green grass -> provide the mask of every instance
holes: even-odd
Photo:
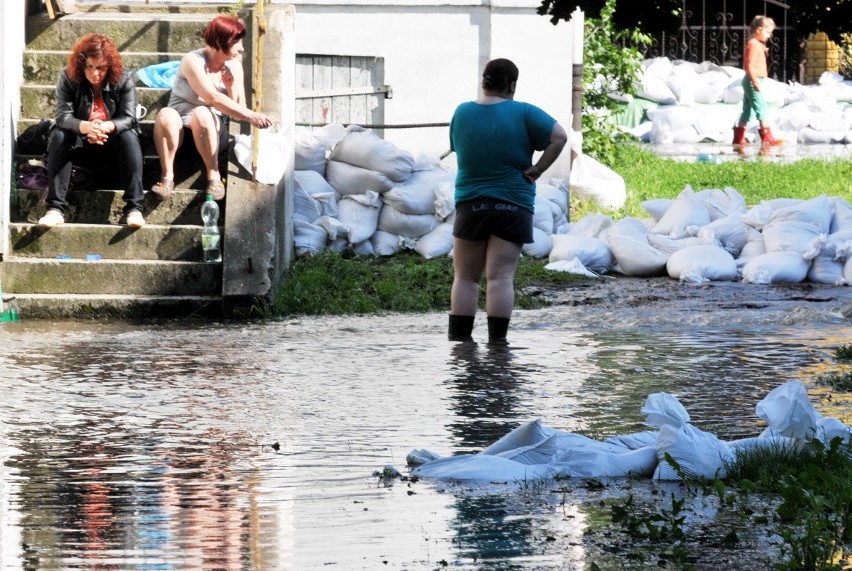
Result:
[[[846,197],[852,196],[852,161],[837,159],[829,161],[806,159],[784,164],[757,160],[729,161],[718,164],[676,161],[659,157],[636,144],[626,143],[617,147],[615,164],[609,166],[624,179],[627,190],[627,200],[624,207],[617,210],[605,211],[592,204],[578,202],[576,197],[572,196],[572,219],[576,220],[591,212],[603,212],[619,219],[626,216],[647,217],[647,213],[641,206],[642,201],[663,198],[675,198],[688,183],[696,191],[711,188],[733,187],[744,197],[748,205],[754,205],[763,200],[778,198],[794,198],[809,199],[822,195]]]
[[[358,256],[348,257],[325,251],[320,255],[297,260],[280,290],[273,312],[278,315],[362,314],[387,311],[398,312],[440,311],[448,309],[453,272],[451,258],[445,257],[428,260],[410,251],[389,257]],[[617,220],[626,216],[648,217],[641,204],[645,200],[676,197],[688,183],[695,189],[734,187],[752,205],[766,199],[781,198],[811,198],[821,195],[849,197],[852,192],[852,161],[835,160],[831,161],[805,160],[787,164],[741,161],[718,164],[684,162],[661,158],[635,144],[619,145],[612,169],[624,178],[628,190],[625,207],[615,211],[604,210],[592,203],[579,201],[572,196],[571,220],[576,221],[588,214],[602,212]],[[552,285],[584,279],[568,274],[543,270],[547,260],[523,258],[516,275],[516,307],[528,309],[546,305],[546,301],[533,294],[527,294],[522,290],[539,285]]]
[[[389,257],[356,256],[346,257],[333,251],[326,251],[318,255],[297,260],[292,267],[276,301],[275,313],[279,315],[334,315],[385,312],[423,312],[449,309],[450,291],[453,278],[452,259],[446,256],[428,260],[413,252],[405,252]],[[534,294],[526,294],[519,290],[532,286],[570,283],[581,278],[570,274],[545,270],[543,260],[523,258],[516,274],[516,306],[527,309],[542,307],[547,303]],[[484,307],[484,287],[479,294]]]

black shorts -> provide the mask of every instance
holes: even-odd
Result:
[[[477,241],[486,240],[492,235],[507,241],[520,245],[533,242],[533,213],[520,206],[493,198],[481,197],[456,204],[456,214],[453,230],[453,236],[466,240]]]

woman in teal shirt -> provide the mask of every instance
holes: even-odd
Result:
[[[490,343],[504,343],[514,303],[514,276],[524,243],[532,242],[535,182],[560,154],[567,141],[567,133],[551,116],[531,104],[513,101],[519,73],[514,63],[506,59],[495,59],[486,64],[482,78],[482,96],[474,102],[462,103],[455,111],[450,127],[450,149],[457,154],[458,169],[455,187],[456,216],[453,231],[454,282],[452,287],[449,326],[449,340],[470,341],[479,297],[479,284],[484,274],[486,279],[486,308]],[[544,151],[534,165],[532,159],[534,151]]]

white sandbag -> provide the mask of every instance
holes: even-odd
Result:
[[[673,203],[673,199],[654,199],[650,200],[642,201],[641,205],[656,222],[658,222]]]
[[[701,283],[709,281],[733,281],[738,275],[736,262],[730,252],[719,246],[711,245],[701,245],[682,249],[670,256],[666,265],[666,269],[670,277],[686,282]]]
[[[554,262],[576,258],[588,269],[600,273],[604,273],[609,269],[612,263],[612,256],[609,248],[601,239],[568,234],[566,235],[552,235],[552,248],[548,258],[550,262]]]
[[[607,231],[605,240],[611,251],[614,261],[614,269],[627,276],[643,277],[660,275],[664,273],[668,256],[651,245],[648,240],[647,227],[638,219],[631,217],[626,217],[614,225]]]
[[[385,193],[393,188],[394,183],[382,173],[334,160],[328,160],[326,167],[326,180],[341,195],[361,195],[369,191],[380,193]]]
[[[402,249],[402,244],[399,236],[378,230],[371,236],[370,240],[373,246],[373,250],[376,255],[383,256],[387,256],[394,255]]]
[[[650,477],[654,472],[657,465],[657,454],[654,446],[650,446],[633,450],[626,451],[615,446],[608,446],[604,443],[586,446],[558,453],[554,458],[554,464],[559,467],[558,478],[607,478]]]
[[[277,185],[292,162],[294,157],[294,151],[292,142],[284,133],[272,131],[271,129],[257,129],[256,133],[258,138],[258,153],[256,159],[256,167],[255,178],[259,183],[269,185]],[[240,134],[235,137],[234,152],[236,159],[248,172],[252,173],[252,136]]]
[[[648,243],[664,254],[667,258],[676,252],[689,247],[707,245],[705,240],[696,236],[684,238],[674,239],[667,236],[650,233],[647,236]]]
[[[571,168],[569,179],[571,189],[580,199],[593,200],[602,207],[617,209],[622,207],[626,200],[626,187],[623,178],[612,170],[589,155],[581,154],[574,161]]]
[[[368,191],[364,194],[343,196],[338,203],[339,214],[338,219],[349,229],[348,240],[349,244],[356,244],[370,238],[377,229],[380,213],[383,204],[377,192]]]
[[[438,219],[432,214],[425,214],[419,215],[402,213],[387,205],[381,210],[378,222],[378,229],[389,233],[407,237],[418,238],[427,234],[437,228],[440,223]]]
[[[765,200],[754,206],[742,215],[743,222],[760,231],[769,221],[772,214],[775,210],[802,203],[802,199],[775,199],[771,200]]]
[[[665,79],[667,85],[671,90],[679,105],[693,105],[695,102],[695,91],[698,84],[699,84],[698,75],[694,68],[688,65],[674,65],[670,73]]]
[[[414,250],[427,259],[431,259],[440,256],[448,255],[452,248],[453,244],[452,229],[453,224],[447,223],[442,223],[437,226],[431,231],[420,238],[414,246]]]
[[[591,237],[598,237],[601,232],[613,225],[613,220],[610,216],[599,213],[590,213],[579,220],[570,224],[567,230],[567,234]]]
[[[746,228],[746,243],[741,250],[739,256],[738,260],[747,260],[766,253],[766,248],[762,234],[757,230],[752,227],[747,225]]]
[[[481,454],[461,455],[442,458],[429,462],[417,467],[412,471],[412,475],[419,478],[430,478],[438,480],[461,481],[487,483],[521,483],[554,478],[559,473],[557,468],[546,464],[528,465],[498,456]]]
[[[533,242],[522,245],[522,253],[526,256],[538,258],[544,258],[549,256],[551,249],[551,235],[538,228],[533,227]]]
[[[338,193],[319,173],[313,170],[296,170],[294,173],[294,185],[296,189],[302,189],[321,204],[322,210],[322,215],[337,216],[337,205]]]
[[[852,231],[852,205],[844,199],[839,197],[829,197],[829,201],[831,205],[833,215],[831,225],[830,232],[833,234],[844,230],[848,230]]]
[[[710,217],[703,200],[696,196],[691,186],[687,185],[681,192],[657,224],[653,228],[654,234],[661,234],[673,238],[681,238],[689,236],[696,236],[699,229],[710,222]]]
[[[517,427],[484,449],[480,453],[488,455],[496,455],[521,448],[540,444],[545,441],[556,433],[555,429],[543,425],[540,419],[525,423]]]
[[[348,240],[344,237],[341,236],[333,240],[331,240],[327,246],[327,249],[333,252],[342,253],[348,251],[350,247]]]
[[[811,260],[818,256],[827,241],[827,235],[820,230],[819,226],[809,222],[795,221],[782,221],[778,222],[771,222],[763,228],[762,233],[767,252],[790,251],[799,253],[807,260]]]
[[[696,103],[712,104],[721,101],[725,90],[730,83],[730,77],[722,71],[709,71],[700,75],[700,83],[695,87],[694,94],[694,99]]]
[[[723,189],[713,189],[707,190],[704,196],[705,205],[712,221],[722,218],[746,213],[748,209],[744,197],[735,189],[731,187],[726,187]]]
[[[846,281],[846,283],[852,285],[852,256],[849,256],[846,261],[844,267],[844,272],[843,276]]]
[[[446,221],[455,214],[454,183],[440,183],[435,191],[434,211],[437,218],[442,221]]]
[[[652,121],[654,128],[662,131],[675,133],[688,128],[694,128],[697,118],[695,110],[691,107],[676,105],[661,105],[647,111],[648,118]]]
[[[339,161],[381,173],[392,181],[403,182],[410,176],[415,164],[415,159],[409,152],[399,149],[392,143],[378,137],[373,131],[354,126],[349,128],[347,133],[333,149],[330,158]]]
[[[330,241],[334,241],[341,238],[345,240],[349,233],[349,228],[345,224],[335,217],[327,216],[322,216],[314,222],[316,224],[324,228]]]
[[[415,170],[405,182],[395,184],[393,188],[383,194],[382,198],[385,203],[400,212],[407,214],[434,214],[435,208],[436,191],[441,183],[452,183],[455,175],[442,167],[437,167],[429,170]]]
[[[296,185],[293,192],[293,220],[312,223],[323,214],[321,204],[311,196],[300,186]]]
[[[322,226],[299,220],[294,220],[294,248],[297,256],[303,256],[316,254],[324,250],[327,242],[328,236],[325,230]]]
[[[815,257],[811,262],[807,275],[807,280],[814,283],[826,284],[839,286],[848,285],[844,275],[844,268],[845,262],[835,260],[833,252],[825,250]]]
[[[343,125],[339,123],[330,123],[314,129],[311,133],[321,141],[327,151],[331,151],[348,132],[347,128]]]
[[[406,459],[407,466],[418,466],[431,461],[441,458],[440,455],[432,451],[425,449],[415,449],[407,454]]]
[[[678,428],[668,425],[661,427],[656,449],[659,463],[653,477],[659,480],[681,480],[681,474],[666,461],[666,453],[679,465],[680,472],[689,479],[723,479],[727,476],[726,465],[734,461],[734,452],[726,443],[710,433],[702,431],[691,424],[686,424]]]
[[[733,215],[723,218],[719,218],[701,228],[698,233],[697,237],[709,243],[717,242],[734,257],[738,257],[741,251],[748,241],[747,229],[753,230],[744,223],[739,215]]]
[[[551,262],[545,265],[544,269],[552,271],[557,271],[594,278],[601,277],[598,273],[592,271],[585,267],[581,261],[575,256],[572,260],[560,260],[555,262]]]
[[[796,221],[814,225],[820,233],[828,233],[831,227],[833,214],[831,203],[826,195],[822,195],[818,197],[772,211],[769,217],[769,223]]]
[[[846,229],[834,232],[828,235],[823,250],[836,261],[843,261],[852,256],[852,226]]]
[[[370,255],[374,254],[374,250],[370,239],[369,239],[350,245],[350,250],[353,254],[360,255]]]
[[[805,144],[845,144],[848,133],[848,130],[834,130],[828,131],[820,130],[810,127],[802,128],[798,133],[798,142]]]
[[[310,131],[303,131],[296,134],[294,138],[295,153],[294,168],[297,171],[313,171],[324,177],[327,149],[320,138]]]
[[[549,235],[553,234],[554,226],[554,214],[551,201],[543,197],[536,195],[534,205],[533,226]]]
[[[567,214],[570,203],[570,194],[564,179],[550,179],[550,182],[545,182],[540,179],[536,181],[536,195],[547,199],[556,204],[561,212]]]
[[[842,444],[849,446],[852,441],[852,427],[847,426],[838,419],[834,418],[822,418],[817,423],[817,431],[816,438],[828,446],[836,438],[840,438]]]
[[[671,394],[663,392],[653,393],[648,395],[642,408],[641,413],[646,416],[645,424],[653,427],[660,428],[664,426],[669,426],[678,428],[690,422],[690,417],[688,413],[681,403]]]
[[[804,385],[798,381],[790,381],[774,389],[761,400],[756,406],[756,413],[758,417],[767,422],[769,429],[776,435],[799,439],[808,439],[816,437],[817,423],[822,419],[822,415],[815,410],[807,395]]]
[[[752,257],[741,269],[743,281],[754,284],[799,283],[805,280],[810,264],[800,253],[792,251],[775,251]]]
[[[636,450],[640,448],[644,448],[650,446],[655,448],[658,435],[658,431],[646,431],[620,435],[616,435],[606,438],[604,442],[614,444],[630,450]]]

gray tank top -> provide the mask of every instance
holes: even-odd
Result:
[[[196,94],[183,74],[179,67],[171,92],[168,106],[177,110],[182,118],[184,125],[188,125],[190,116],[194,108],[201,106],[210,106],[205,100]],[[199,58],[203,61],[206,70],[207,67],[207,59],[203,48],[188,53]],[[220,83],[217,87],[218,92],[227,93],[224,85]],[[220,113],[214,109],[213,112]]]

